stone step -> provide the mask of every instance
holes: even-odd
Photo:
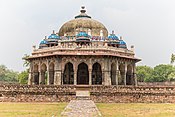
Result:
[[[77,90],[76,93],[76,97],[90,97],[90,92],[86,90],[87,91]]]
[[[90,97],[76,97],[76,100],[90,100]]]
[[[76,92],[76,100],[90,100],[90,92],[86,90],[86,91],[79,90],[77,91]]]

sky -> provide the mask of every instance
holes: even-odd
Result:
[[[127,43],[128,49],[133,44],[135,48],[136,57],[140,58],[143,60],[137,64],[140,65],[147,65],[153,67],[159,64],[166,64],[170,63],[170,55],[175,52],[175,0],[0,0],[0,63],[15,71],[20,71],[24,70],[22,57],[26,54],[31,54],[33,45],[38,45],[45,36],[49,36],[54,29],[57,33],[60,27],[66,22],[74,18],[74,16],[78,15],[81,6],[85,6],[87,11],[86,13],[96,20],[104,24],[110,34],[114,30],[117,35],[123,37],[123,40]]]

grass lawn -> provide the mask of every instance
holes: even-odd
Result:
[[[54,117],[59,117],[61,113],[64,109],[67,104],[68,103],[13,103],[1,102],[0,105],[0,117],[52,117],[54,114]]]
[[[111,103],[98,103],[96,104],[103,117],[175,117],[175,104],[155,104],[135,103],[124,103],[126,104],[120,103],[115,103],[117,104]]]

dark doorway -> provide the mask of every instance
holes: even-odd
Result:
[[[39,85],[39,76],[38,65],[34,65],[34,71],[33,78],[34,76],[33,81],[33,82],[35,85]]]
[[[101,85],[102,83],[102,76],[101,65],[99,63],[95,63],[93,66],[92,75],[92,85]]]
[[[113,62],[111,65],[111,85],[116,85],[116,66]]]
[[[133,66],[129,65],[127,67],[126,80],[126,85],[132,85],[133,81],[132,67]]]
[[[55,84],[54,83],[54,63],[51,63],[49,66],[49,73],[48,71],[49,75],[49,85]]]
[[[77,78],[77,84],[83,84],[88,85],[89,83],[89,75],[88,68],[87,64],[83,63],[82,63],[78,65]]]
[[[63,84],[74,84],[74,77],[73,64],[69,62],[69,64],[68,62],[65,66],[63,77]]]

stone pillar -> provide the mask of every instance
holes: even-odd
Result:
[[[105,85],[105,79],[104,75],[105,75],[104,71],[102,69],[102,85]]]
[[[74,72],[74,85],[77,85],[77,69],[75,69]]]
[[[101,83],[104,85],[111,85],[110,71],[107,70],[103,70],[102,72],[104,81]]]
[[[62,76],[61,63],[61,61],[62,63],[61,58],[56,58],[55,63],[54,72],[55,70],[54,75],[54,85],[61,85],[62,81]]]
[[[49,61],[47,59],[47,85],[50,85],[50,78],[49,65]]]
[[[104,60],[104,70],[102,71],[103,75],[104,81],[103,85],[111,85],[111,80],[110,71],[110,67],[109,60],[110,62],[109,58],[108,58]]]
[[[124,84],[126,87],[126,78],[127,68],[127,64],[125,62],[125,66],[124,77]]]
[[[71,63],[73,64],[74,76],[74,85],[77,85],[77,69],[78,71],[77,67],[77,63],[75,62],[76,63]]]
[[[134,84],[136,86],[138,86],[137,78],[136,71],[136,65],[134,64],[133,68],[133,72]]]
[[[42,80],[41,67],[41,63],[39,62],[38,70],[39,74],[39,82],[38,84],[39,86]],[[35,76],[35,73],[34,74]]]
[[[89,66],[88,72],[89,70],[89,85],[92,85],[92,59],[90,59],[89,61],[89,65],[88,68]]]
[[[32,69],[32,65],[30,64],[29,72],[28,81],[28,85],[32,85],[32,80],[33,82],[32,78],[33,79],[32,75],[33,75]]]
[[[33,77],[32,76],[33,74],[30,70],[29,72],[28,81],[28,85],[32,85],[32,83],[33,79],[32,81]]]
[[[119,82],[118,77],[119,79],[119,69],[118,62],[117,60],[116,69],[116,85],[120,84],[117,82]]]
[[[89,85],[92,85],[92,69],[89,69]]]
[[[54,85],[61,85],[61,79],[62,81],[61,76],[62,78],[61,74],[61,70],[55,70],[54,75]]]

